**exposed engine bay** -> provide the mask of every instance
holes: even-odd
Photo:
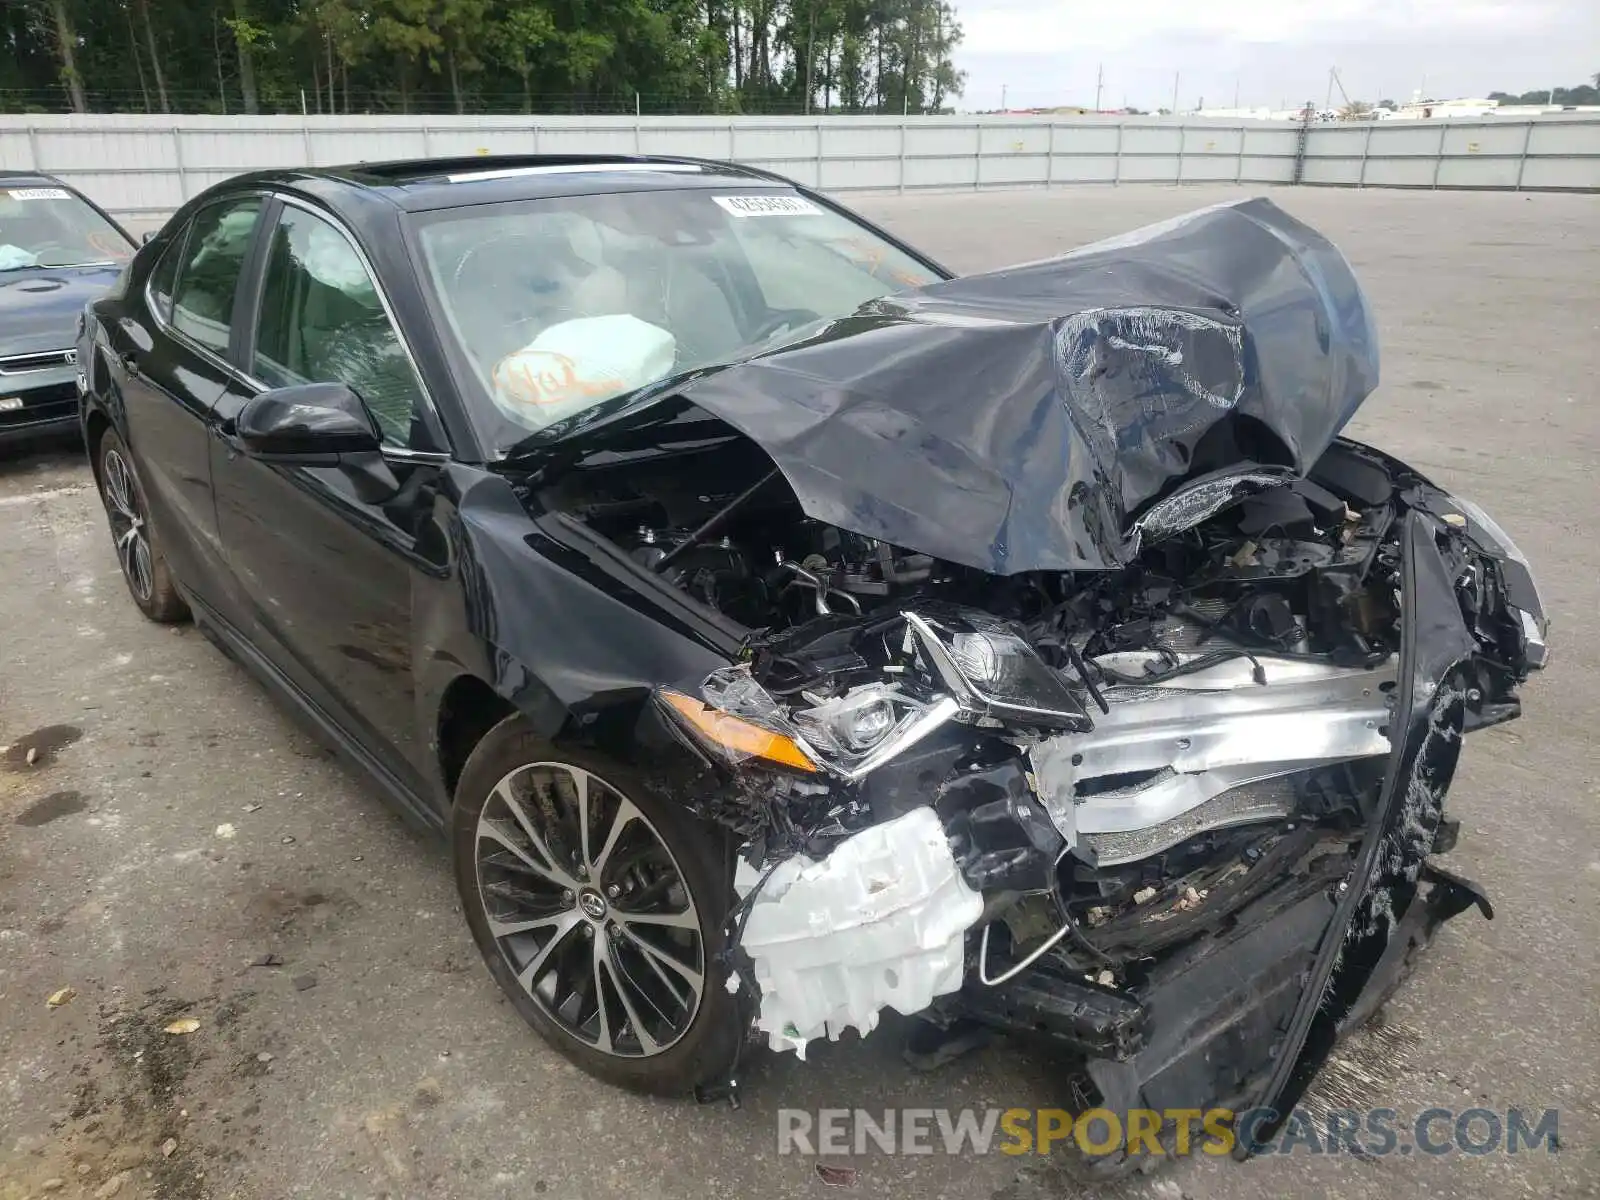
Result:
[[[873,1028],[888,1006],[946,1031],[972,1024],[1047,1041],[1078,1056],[1100,1099],[1114,1110],[1291,1105],[1339,1035],[1381,1004],[1440,922],[1488,899],[1433,861],[1457,836],[1443,808],[1463,733],[1519,716],[1518,685],[1545,662],[1545,614],[1524,557],[1487,515],[1379,451],[1336,435],[1376,380],[1376,350],[1359,291],[1337,251],[1265,204],[1203,213],[1069,260],[953,282],[887,301],[850,331],[709,377],[676,409],[587,451],[583,468],[553,472],[540,501],[605,540],[641,575],[725,620],[739,647],[728,666],[655,690],[661,720],[706,769],[673,785],[699,816],[731,832],[739,860],[726,940],[731,985],[756,1003],[755,1022],[775,1050]],[[1166,309],[1092,307],[1107,271],[1176,297]],[[1189,270],[1164,274],[1175,242],[1230,283],[1199,294]],[[1310,261],[1297,309],[1272,290],[1270,264]],[[975,405],[964,381],[1010,371],[1014,387]]]
[[[1146,1017],[1137,997],[1241,924],[1244,914],[1278,915],[1347,887],[1394,748],[1401,641],[1403,516],[1431,511],[1463,614],[1472,613],[1480,656],[1461,718],[1466,729],[1514,717],[1513,687],[1528,631],[1498,565],[1469,537],[1466,510],[1392,460],[1355,443],[1337,442],[1307,479],[1249,479],[1197,524],[1148,541],[1126,570],[990,575],[807,519],[771,472],[740,488],[599,503],[582,512],[645,569],[748,628],[745,660],[705,678],[696,697],[670,695],[680,716],[698,705],[788,739],[800,767],[704,800],[704,812],[744,838],[738,887],[750,908],[738,942],[762,1001],[758,1023],[776,1049],[876,1026],[881,1008],[1047,1035],[1113,1063],[1134,1055]],[[1455,827],[1432,813],[1424,852],[1448,849]],[[761,747],[728,745],[735,767],[762,758]]]

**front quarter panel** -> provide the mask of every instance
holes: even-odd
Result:
[[[523,714],[543,737],[581,736],[614,737],[612,753],[629,754],[633,740],[624,731],[636,728],[657,685],[696,680],[730,660],[732,646],[707,633],[665,584],[657,594],[595,550],[567,537],[559,521],[532,519],[507,478],[458,463],[442,470],[431,523],[448,565],[441,578],[419,582],[415,625],[418,720],[423,729],[434,729],[446,690],[464,674],[480,679]],[[448,808],[449,798],[440,787],[440,803]]]

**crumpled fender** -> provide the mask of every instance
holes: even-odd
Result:
[[[1486,897],[1473,885],[1445,874],[1428,881],[1423,878],[1441,816],[1443,801],[1454,773],[1466,721],[1466,688],[1455,675],[1477,648],[1463,623],[1449,572],[1435,542],[1436,520],[1417,511],[1409,512],[1402,533],[1402,588],[1406,603],[1401,625],[1401,664],[1396,692],[1395,735],[1381,795],[1369,821],[1349,884],[1335,908],[1276,1060],[1276,1066],[1252,1107],[1273,1116],[1241,1131],[1235,1146],[1235,1157],[1248,1158],[1280,1127],[1354,1016],[1375,1008],[1369,997],[1374,988],[1381,990],[1397,968],[1389,951],[1400,940],[1431,931],[1433,926],[1475,902],[1486,916],[1493,916]],[[1432,882],[1433,919],[1420,931],[1415,920],[1408,922],[1422,882]]]

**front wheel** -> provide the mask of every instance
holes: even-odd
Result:
[[[742,1035],[737,1000],[724,989],[718,961],[730,889],[716,836],[626,768],[584,751],[558,748],[538,737],[524,719],[512,716],[493,729],[470,755],[458,786],[452,821],[453,857],[458,888],[472,934],[494,978],[523,1017],[559,1052],[593,1076],[630,1089],[657,1094],[683,1093],[728,1071]]]

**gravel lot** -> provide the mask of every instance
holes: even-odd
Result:
[[[863,1043],[820,1048],[808,1063],[754,1054],[741,1111],[637,1099],[590,1082],[539,1042],[499,999],[460,920],[444,856],[410,835],[360,778],[328,756],[198,633],[145,624],[125,595],[86,467],[70,446],[0,461],[0,788],[0,1200],[45,1194],[133,1197],[660,1197],[816,1195],[822,1186],[807,1159],[776,1155],[776,1108],[1067,1104],[1053,1066],[1005,1045],[920,1076],[901,1065],[892,1021]],[[1589,196],[1279,190],[1274,199],[1332,236],[1352,258],[1378,311],[1386,351],[1384,384],[1354,430],[1487,506],[1532,557],[1555,621],[1553,667],[1528,689],[1525,719],[1472,740],[1451,803],[1466,825],[1452,865],[1490,889],[1498,919],[1460,918],[1387,1011],[1384,1038],[1352,1042],[1340,1067],[1358,1105],[1559,1108],[1562,1152],[1476,1157],[1274,1157],[1244,1165],[1200,1159],[1096,1195],[1188,1197],[1597,1195],[1599,1087],[1600,786],[1593,731],[1600,725],[1600,491],[1594,472],[1600,453],[1600,199]],[[1034,258],[1231,195],[1232,189],[1130,189],[872,198],[858,207],[962,270]],[[1045,1161],[991,1157],[858,1157],[858,1193],[877,1197],[1036,1197],[1085,1195]],[[200,1022],[187,1038],[159,1032],[184,1015]],[[46,997],[70,985],[77,997],[52,1011]]]

